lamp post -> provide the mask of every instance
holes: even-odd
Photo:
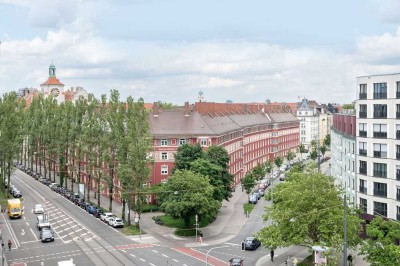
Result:
[[[208,250],[206,254],[206,266],[208,265],[208,255],[211,250],[221,248],[225,248],[230,246],[221,246],[219,247],[214,247]]]

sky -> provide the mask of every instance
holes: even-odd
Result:
[[[0,0],[0,94],[27,87],[39,88],[48,78],[48,68],[52,61],[57,68],[57,76],[67,88],[79,86],[99,97],[113,89],[119,90],[122,100],[129,96],[137,99],[141,97],[147,102],[160,101],[182,105],[186,101],[192,103],[198,100],[199,91],[203,92],[205,100],[209,102],[266,102],[294,102],[305,97],[323,103],[348,103],[356,99],[356,77],[373,74],[400,73],[400,0],[338,0],[334,1],[306,0],[300,1],[288,0],[93,0]]]

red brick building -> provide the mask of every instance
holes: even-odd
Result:
[[[273,160],[275,156],[285,156],[288,151],[296,151],[299,144],[299,121],[286,106],[268,106],[264,104],[252,104],[197,102],[193,106],[186,102],[184,108],[173,110],[160,110],[155,102],[152,111],[149,115],[150,126],[154,141],[154,150],[153,155],[154,161],[150,184],[156,184],[167,180],[174,165],[174,154],[179,146],[185,143],[194,144],[199,143],[205,149],[211,145],[218,145],[224,147],[228,152],[230,159],[230,173],[234,175],[235,184],[239,183],[241,178],[250,170],[259,163],[263,163],[269,160]]]

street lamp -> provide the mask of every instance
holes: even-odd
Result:
[[[225,248],[230,246],[221,246],[219,247],[214,247],[208,250],[206,254],[206,266],[208,265],[208,255],[211,250],[221,248]]]

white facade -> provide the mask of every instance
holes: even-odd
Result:
[[[394,74],[392,75],[376,75],[360,77],[357,78],[357,96],[356,109],[357,121],[356,125],[357,139],[357,178],[358,184],[357,201],[363,209],[365,213],[372,215],[381,215],[393,219],[400,220],[400,74]]]

